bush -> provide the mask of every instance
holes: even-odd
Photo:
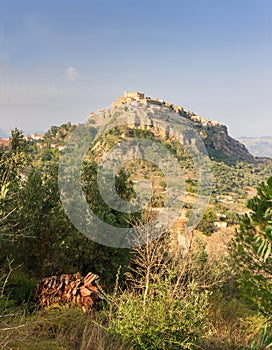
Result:
[[[25,273],[14,273],[10,278],[9,282],[6,289],[6,293],[9,295],[9,299],[15,301],[17,305],[21,305],[28,302],[32,300],[32,294],[35,287],[38,281],[37,280],[33,278],[29,278]]]
[[[146,235],[146,245],[137,247],[132,258],[131,271],[127,276],[129,283],[127,289],[116,294],[111,303],[112,311],[110,329],[112,334],[118,335],[121,342],[129,345],[134,349],[195,349],[201,338],[206,334],[206,317],[208,313],[208,306],[210,291],[201,286],[205,284],[202,273],[201,279],[197,279],[196,272],[199,267],[201,254],[196,251],[192,252],[190,248],[186,255],[171,253],[172,238],[167,234],[149,243],[149,232],[138,232],[141,239]]]
[[[189,284],[178,297],[173,298],[173,283],[169,278],[162,281],[158,281],[150,287],[152,292],[145,301],[143,294],[138,294],[134,291],[128,292],[124,292],[120,298],[118,304],[113,320],[112,329],[113,333],[118,334],[122,342],[127,342],[135,349],[163,349],[167,350],[174,349],[194,349],[199,338],[205,331],[204,323],[207,310],[208,296],[207,292],[200,293],[194,283]]]

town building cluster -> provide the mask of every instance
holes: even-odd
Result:
[[[44,140],[44,135],[37,133],[35,133],[31,135],[26,135],[24,136],[24,140],[29,144],[36,143],[34,144],[38,147],[36,148],[43,148],[48,147],[47,143]],[[9,150],[11,147],[11,138],[1,138],[0,136],[0,148],[2,148],[5,150]],[[57,144],[58,143],[50,143],[49,147],[52,148],[58,149],[60,151],[64,149],[66,147],[65,146]]]
[[[0,137],[0,147],[5,149],[9,148],[10,144],[10,139],[4,139]]]
[[[44,140],[44,136],[41,134],[35,133],[31,135],[25,135],[24,138],[27,143],[33,142],[36,141],[42,141]],[[9,149],[11,145],[11,138],[1,138],[0,136],[0,147],[4,149]]]
[[[137,91],[135,92],[131,92],[125,91],[123,96],[119,96],[116,101],[112,102],[111,107],[113,108],[117,107],[121,105],[133,105],[139,103],[149,106],[160,106],[172,109],[180,115],[186,118],[191,120],[192,122],[201,124],[205,127],[214,127],[222,126],[217,121],[213,121],[202,117],[186,109],[181,106],[176,106],[162,99],[146,97],[145,94]],[[95,112],[90,113],[90,118],[95,117]],[[106,110],[100,110],[99,113],[105,114]]]
[[[145,95],[144,93],[136,92],[130,92],[126,91],[124,94],[124,96],[121,96],[117,98],[117,101],[112,102],[112,105],[110,106],[114,107],[117,106],[121,104],[130,104],[134,102],[140,102],[147,105],[157,105],[161,106],[166,104],[167,103],[163,100],[159,100],[158,98],[154,99],[149,98],[151,97],[145,97]]]
[[[24,136],[25,140],[28,142],[39,141],[44,139],[44,136],[41,134],[33,133],[35,134],[33,134],[30,136]]]

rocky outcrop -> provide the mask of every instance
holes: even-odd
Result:
[[[121,103],[115,102],[110,110],[100,110],[96,116],[93,112],[90,121],[98,126],[105,125],[109,119],[116,114],[120,115],[124,111],[132,112],[128,124],[128,128],[144,129],[153,133],[157,137],[166,138],[175,133],[172,131],[176,128],[172,124],[167,121],[169,111],[171,111],[172,122],[178,118],[182,118],[194,128],[203,141],[207,149],[209,155],[212,160],[223,162],[227,164],[233,164],[239,161],[253,163],[256,161],[254,157],[243,144],[229,136],[228,131],[226,126],[219,123],[202,117],[180,106],[175,106],[160,99],[160,105],[148,104],[141,102],[148,99],[140,98],[137,100],[124,96]],[[161,129],[155,119],[165,124]],[[186,145],[186,133],[184,133],[184,145]],[[136,113],[137,107],[140,113]],[[156,116],[153,121],[152,115]],[[141,120],[138,119],[141,114]]]
[[[241,161],[250,163],[254,163],[255,161],[254,157],[247,149],[243,144],[228,135],[227,128],[223,125],[217,125],[219,126],[204,127],[200,135],[205,143],[206,147],[211,159],[218,161],[222,161],[228,164],[232,164],[238,162],[236,161]]]
[[[182,117],[190,120],[205,144],[210,158],[216,161],[221,161],[230,164],[236,163],[238,161],[248,162],[251,163],[255,163],[255,159],[253,155],[248,151],[244,144],[241,143],[230,136],[229,137],[228,131],[226,126],[219,123],[199,116],[190,111],[175,107],[176,110],[180,115]]]

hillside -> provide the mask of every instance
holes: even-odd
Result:
[[[244,162],[253,163],[255,162],[253,155],[249,152],[245,146],[237,140],[229,136],[228,131],[226,126],[216,122],[197,116],[191,112],[183,111],[180,113],[182,117],[189,118],[193,123],[194,127],[198,129],[199,134],[204,142],[210,157],[212,159],[216,161],[222,161],[228,164],[233,164],[240,161]]]
[[[268,157],[272,158],[272,139],[271,135],[266,137],[243,137],[239,138],[239,141],[245,145],[252,155],[256,156],[257,157]]]
[[[98,164],[114,145],[118,145],[122,141],[140,137],[150,139],[157,139],[176,156],[183,171],[187,193],[184,199],[184,207],[179,218],[172,229],[176,232],[184,228],[193,206],[197,200],[196,194],[198,189],[197,175],[191,158],[186,149],[187,142],[193,140],[187,137],[186,130],[182,129],[184,147],[176,142],[174,135],[179,119],[183,126],[188,125],[192,126],[204,142],[212,162],[213,178],[211,192],[211,199],[209,208],[203,222],[198,226],[199,231],[209,235],[217,232],[224,233],[229,239],[234,231],[237,223],[236,214],[242,214],[246,211],[245,204],[247,199],[252,196],[253,188],[260,182],[271,175],[271,168],[267,162],[256,161],[243,144],[228,135],[227,127],[219,123],[199,116],[179,106],[175,106],[162,100],[148,98],[137,92],[132,93],[126,92],[124,96],[117,99],[112,105],[110,109],[101,110],[96,113],[91,113],[87,125],[87,133],[92,130],[102,128],[103,132],[91,149],[88,158]],[[124,167],[134,185],[138,187],[148,179],[153,182],[156,189],[153,199],[153,206],[157,209],[161,207],[165,200],[165,182],[162,178],[161,171],[150,163],[142,161],[127,162]],[[53,160],[58,152],[68,147],[66,142],[76,126],[69,123],[58,126],[53,126],[45,134],[43,139],[31,145],[35,153],[35,148],[43,160]],[[130,115],[130,121],[127,126],[117,126],[111,130],[104,129],[126,115]],[[219,219],[222,215],[225,221],[222,225]],[[159,124],[165,124],[166,128],[160,129]],[[127,154],[130,150],[126,149],[122,150]],[[137,158],[135,154],[131,154],[132,158]],[[111,158],[116,163],[116,157]],[[221,244],[223,240],[216,239]],[[84,141],[85,135],[80,141]],[[215,243],[213,238],[212,247]]]
[[[0,348],[24,350],[29,349],[54,350],[129,349],[204,349],[210,350],[257,349],[249,346],[249,314],[254,323],[251,327],[254,340],[265,339],[261,328],[267,318],[271,319],[271,280],[260,279],[267,266],[271,266],[271,258],[260,266],[263,270],[253,279],[249,279],[251,268],[236,272],[244,262],[239,255],[242,248],[248,249],[248,241],[243,241],[238,234],[242,215],[253,208],[245,206],[247,199],[256,195],[256,186],[271,175],[272,167],[264,161],[257,162],[239,142],[229,137],[226,127],[169,104],[154,100],[153,105],[159,106],[157,113],[141,114],[141,104],[135,109],[137,118],[128,102],[92,115],[87,123],[78,128],[70,123],[52,127],[43,135],[27,138],[19,131],[12,136],[14,148],[1,150],[0,176],[1,180],[0,217],[0,266],[0,334]],[[109,246],[96,239],[105,237],[104,227],[91,224],[88,237],[71,224],[70,217],[64,210],[60,195],[71,193],[68,204],[72,212],[83,222],[86,216],[78,204],[72,176],[79,159],[81,170],[77,175],[87,203],[97,218],[116,230],[137,227],[137,242],[146,236],[153,238],[147,244],[127,249]],[[195,126],[210,152],[213,177],[211,192],[200,222],[191,222],[196,224],[188,241],[182,235],[190,219],[199,209],[198,194],[201,181],[186,146],[189,139],[194,147],[199,141],[194,133],[188,134],[187,125]],[[183,172],[184,187],[176,186],[182,184],[171,172],[164,174],[166,157],[161,157],[158,164],[138,155],[128,143],[120,148],[118,144],[133,139],[136,151],[147,150],[134,141],[141,138],[162,145],[174,155]],[[153,240],[157,216],[168,225],[168,216],[159,216],[168,202],[168,193],[174,193],[181,188],[170,214],[178,203],[180,215],[168,232]],[[115,187],[104,182],[100,188],[98,182],[99,170],[104,168],[100,161],[116,147],[117,152],[107,159],[118,164],[118,154],[132,156],[122,163],[122,169],[114,175]],[[152,197],[142,211],[133,213],[119,210],[118,197],[127,202],[134,200],[136,191],[149,182],[152,186]],[[70,150],[74,152],[66,165],[67,188],[59,188],[61,155],[70,154]],[[90,145],[90,137],[101,127],[102,131],[82,161],[81,144]],[[174,132],[180,119],[184,121],[181,127],[182,142],[176,142]],[[122,110],[132,114],[129,122],[121,124],[117,122]],[[72,148],[69,149],[69,136],[75,130],[79,131],[77,140],[72,138]],[[252,306],[248,302],[249,293],[259,296]],[[236,286],[242,278],[251,285]],[[238,239],[239,246],[232,244],[227,247],[233,238]],[[114,237],[106,232],[106,237],[111,245]],[[99,296],[96,309],[92,308],[93,300]],[[261,318],[257,307],[266,312]],[[99,276],[101,284],[93,285]],[[127,241],[123,234],[121,243]],[[141,344],[135,343],[140,336]],[[266,211],[266,206],[257,206]],[[105,201],[113,198],[115,202]],[[82,311],[91,311],[86,315]]]
[[[159,108],[162,122],[166,122],[167,113],[172,112],[185,123],[190,124],[203,141],[206,147],[211,160],[218,162],[222,162],[229,165],[233,165],[240,162],[255,164],[256,160],[243,143],[231,137],[228,133],[227,127],[219,123],[200,116],[180,106],[176,106],[167,101],[145,97],[144,93],[135,92],[125,92],[124,96],[118,97],[116,101],[112,102],[111,108],[99,110],[97,113],[91,112],[88,124],[92,127],[96,128],[107,124],[111,117],[116,113],[120,107],[127,111],[130,105],[132,108],[139,107],[149,108],[153,114],[152,109]],[[63,147],[70,133],[76,126],[68,123],[59,127],[53,126],[44,136],[44,143],[49,143],[55,147]],[[163,137],[155,127],[151,127],[149,131],[157,137]],[[144,123],[137,125],[137,120],[132,127],[135,129],[146,129]]]
[[[111,110],[103,110],[99,111],[98,116],[94,113],[90,113],[90,119],[94,121],[96,125],[105,124],[105,117],[109,116],[109,113],[114,113],[114,110],[122,106],[127,109],[129,105],[136,106],[143,106],[147,108],[160,108],[164,117],[167,116],[167,112],[170,110],[178,114],[182,118],[188,120],[204,142],[211,159],[216,161],[223,162],[227,164],[234,164],[240,161],[250,163],[254,163],[255,161],[254,157],[246,148],[243,144],[229,136],[228,131],[226,126],[219,123],[202,117],[180,106],[176,106],[169,102],[167,102],[161,99],[153,99],[149,97],[145,97],[145,93],[133,92],[125,92],[123,96],[118,97],[116,101],[112,102],[112,106]]]

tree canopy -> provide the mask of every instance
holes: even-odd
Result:
[[[236,232],[235,236],[232,242],[232,255],[234,259],[234,263],[241,273],[240,283],[242,291],[247,299],[251,301],[261,312],[272,318],[272,256],[271,252],[272,238],[272,176],[266,182],[261,183],[257,190],[257,195],[248,201],[247,206],[250,211],[241,218],[240,227]]]

